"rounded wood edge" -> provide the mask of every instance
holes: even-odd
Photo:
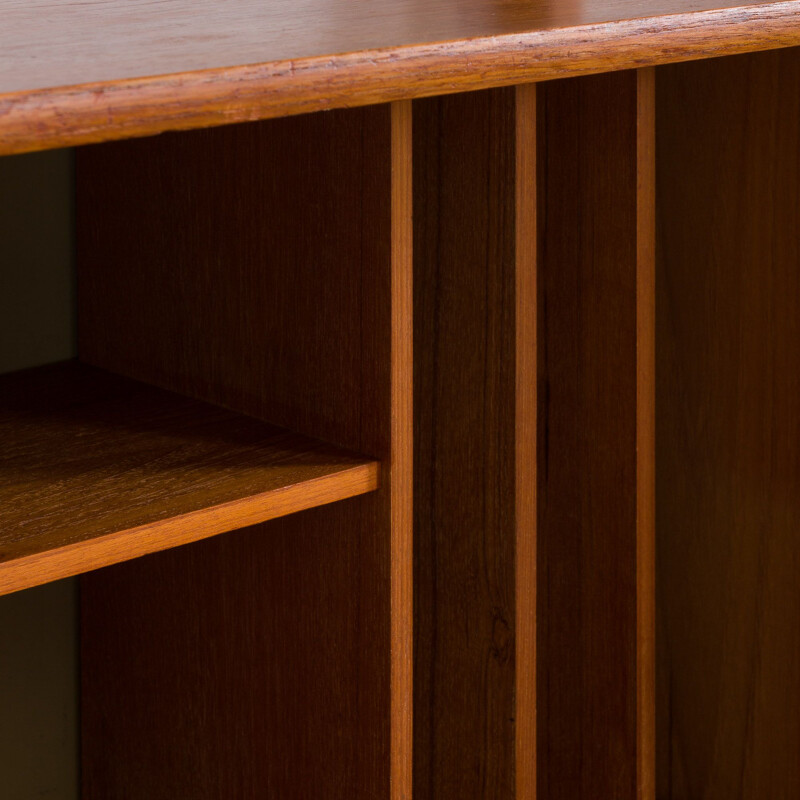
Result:
[[[0,95],[0,155],[62,147],[306,113],[326,109],[365,105],[608,71],[800,45],[800,20],[796,0],[784,0],[770,4],[713,10],[481,38],[235,67]]]

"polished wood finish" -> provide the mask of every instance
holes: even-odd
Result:
[[[79,357],[89,363],[237,410],[368,455],[389,455],[390,366],[388,358],[372,357],[368,348],[390,351],[389,313],[391,244],[389,106],[316,115],[83,148],[77,152],[77,210]]]
[[[515,497],[515,156],[516,106],[514,89],[501,89],[414,102],[415,400],[415,657],[414,800],[465,797],[504,800],[514,798],[515,594],[515,539],[517,532]]]
[[[515,201],[515,473],[515,513],[516,517],[515,576],[515,800],[536,800],[537,707],[536,702],[536,590],[537,474],[538,376],[537,229],[537,93],[534,84],[516,88]]]
[[[370,3],[369,14],[355,2],[233,0],[160,0],[143,6],[121,0],[99,0],[92,3],[3,0],[0,45],[0,153],[18,152],[314,111],[692,59],[800,44],[800,21],[795,0],[719,4],[721,0],[593,0],[589,2],[472,0],[458,4],[381,0]]]
[[[216,407],[71,362],[9,374],[0,380],[0,594],[22,589],[373,490],[378,484],[378,464],[319,442]]]
[[[365,574],[366,552],[385,550],[381,535],[353,527],[369,511],[377,494],[302,513],[91,573],[81,580],[81,654],[82,798],[89,800],[123,797],[139,798],[314,797],[321,788],[329,798],[388,797],[388,603],[382,601],[381,584],[389,581],[388,569]]]
[[[800,583],[800,510],[797,487],[800,480],[800,441],[799,234],[800,50],[789,50],[664,69],[658,75],[659,210],[658,373],[659,798],[748,799],[800,797]]]
[[[416,537],[415,798],[435,800],[440,797],[498,798],[533,797],[535,778],[536,362],[536,88],[528,86],[416,102],[415,107],[415,533]]]
[[[653,76],[647,71],[619,73],[540,84],[539,95],[538,437],[537,626],[538,797],[554,800],[652,798],[654,782],[649,729],[653,721],[651,608],[653,590],[653,339],[654,245],[652,188],[638,179],[653,172]]]
[[[81,148],[78,154],[79,348],[82,362],[0,379],[0,473],[0,593],[92,569],[82,580],[82,770],[85,798],[249,797],[417,800],[685,800],[800,796],[800,613],[797,476],[800,159],[800,0],[717,6],[717,0],[466,0],[457,5],[410,0],[355,3],[160,0],[148,3],[5,2],[0,43],[0,154],[166,133],[160,137]],[[656,182],[661,273],[656,297]]]
[[[419,798],[654,798],[654,302],[654,73],[645,70],[415,102],[415,447],[416,549],[415,796]]]
[[[411,800],[413,777],[413,398],[413,280],[412,111],[411,102],[393,103],[391,122],[391,150],[392,168],[391,187],[392,245],[391,278],[391,453],[390,457],[391,497],[391,740],[390,800]]]
[[[89,575],[82,582],[84,792],[87,798],[107,798],[128,790],[147,798],[243,796],[361,798],[408,797],[410,742],[400,716],[410,708],[410,487],[409,478],[411,363],[403,332],[410,330],[409,180],[410,135],[408,108],[381,106],[86,149],[78,157],[79,345],[82,358],[367,453],[388,465],[378,492],[234,535]]]
[[[636,644],[637,706],[637,797],[641,800],[653,800],[656,796],[656,414],[656,99],[655,69],[639,69],[637,92],[637,214],[636,345],[637,392],[636,405],[636,592],[637,614]]]

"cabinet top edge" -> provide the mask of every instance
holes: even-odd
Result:
[[[38,0],[0,0],[0,14],[6,23],[0,31],[0,155],[348,107],[800,45],[800,0],[762,1],[718,8],[719,0],[640,0],[632,17],[630,0],[453,0],[441,5],[424,0],[227,0],[160,0],[156,4],[117,0],[85,0],[81,3]]]

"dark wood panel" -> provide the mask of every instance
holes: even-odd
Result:
[[[245,416],[72,362],[0,376],[0,593],[15,591],[355,495],[377,488],[379,464]]]
[[[414,800],[514,798],[515,590],[515,90],[505,89],[414,102],[415,399],[415,659]]]
[[[667,69],[658,73],[659,207],[658,377],[659,797],[672,799],[791,798],[800,796],[800,584],[800,522],[799,377],[800,259],[800,150],[800,51],[792,50]]]
[[[539,88],[539,339],[538,556],[537,733],[538,795],[543,800],[653,797],[652,759],[646,727],[652,725],[652,632],[647,609],[652,607],[652,430],[653,422],[652,325],[654,244],[652,194],[636,178],[653,170],[652,77],[648,72],[625,72],[542,84]]]
[[[375,496],[299,514],[92,573],[81,580],[82,691],[82,795],[86,800],[204,798],[309,798],[388,798],[388,604],[381,595],[381,582],[388,586],[388,538],[377,527],[370,531],[359,522],[374,509]]]
[[[354,798],[388,797],[405,778],[390,773],[409,769],[402,736],[390,768],[390,721],[393,703],[409,704],[409,697],[390,698],[390,687],[408,692],[409,629],[390,626],[390,611],[402,615],[409,567],[390,560],[408,540],[409,467],[401,460],[409,445],[393,450],[392,437],[408,440],[410,365],[390,330],[410,330],[407,261],[402,224],[392,231],[392,126],[397,164],[410,157],[410,140],[401,109],[372,108],[88,149],[78,156],[80,356],[92,362],[234,408],[372,455],[387,464],[378,493],[273,524],[89,576],[83,579],[84,775],[86,796],[151,798],[252,796],[309,797]],[[114,631],[114,619],[125,617],[124,630]],[[401,188],[393,203],[402,208]]]
[[[79,312],[79,357],[89,363],[213,402],[370,455],[388,455],[390,387],[390,179],[389,106],[383,106],[84,148],[77,152],[77,225]]]
[[[800,24],[796,0],[753,0],[739,4],[717,0],[540,0],[476,0],[447,2],[372,0],[368,14],[356,3],[315,0],[226,0],[163,0],[146,4],[107,0],[92,3],[4,0],[0,50],[0,154],[206,126],[473,89],[797,44],[800,40]]]
[[[415,528],[416,542],[415,633],[415,798],[533,798],[535,779],[536,358],[536,88],[530,86],[415,102]]]

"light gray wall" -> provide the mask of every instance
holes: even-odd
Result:
[[[73,183],[73,151],[62,150],[0,158],[0,373],[72,357],[75,353]]]
[[[78,655],[77,582],[69,580],[0,597],[0,799],[5,800],[78,800]],[[0,158],[0,373],[68,358],[75,354],[73,199],[72,151],[51,152]]]

